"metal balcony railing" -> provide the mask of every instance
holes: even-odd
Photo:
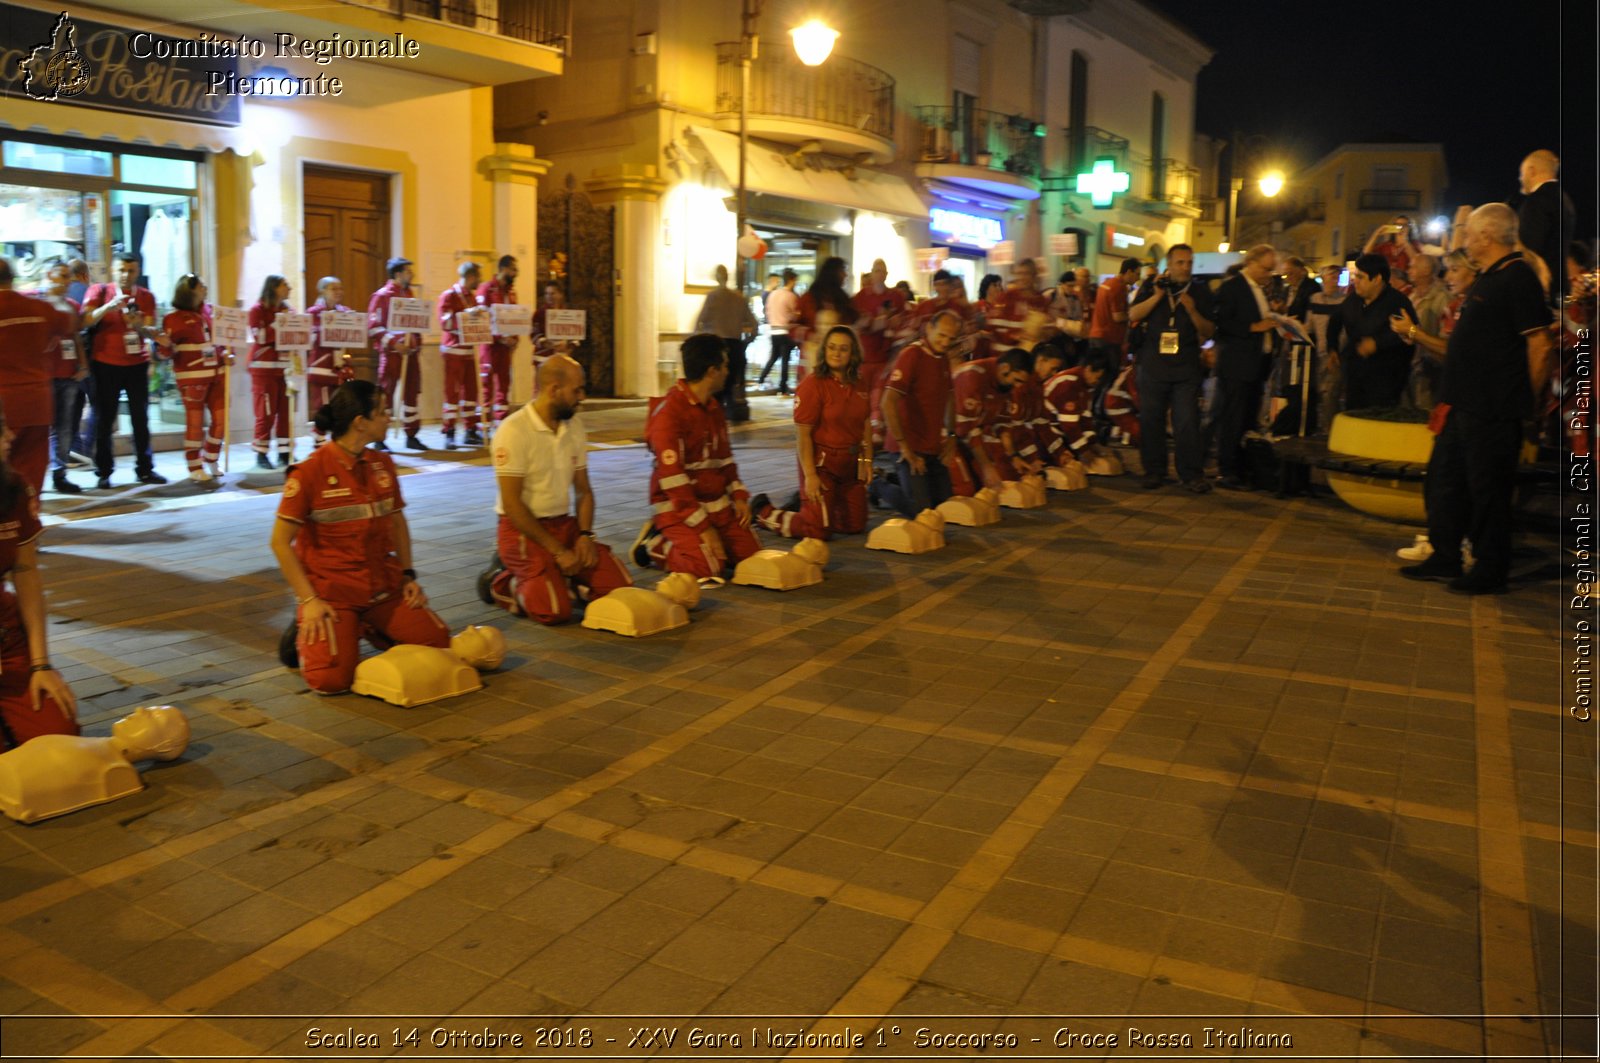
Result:
[[[1138,160],[1147,184],[1139,185],[1139,177],[1135,177],[1135,188],[1148,188],[1148,200],[1153,203],[1161,203],[1197,209],[1199,202],[1200,175],[1199,170],[1178,159],[1172,158],[1154,159],[1144,158]]]
[[[402,18],[423,18],[557,49],[566,55],[570,48],[571,16],[570,0],[341,0],[346,3],[388,12]]]
[[[1029,118],[976,108],[961,108],[950,106],[919,106],[916,111],[922,134],[921,159],[928,162],[948,162],[982,167],[1035,179],[1041,177],[1043,139],[1034,132],[1042,126]]]
[[[1129,160],[1129,141],[1106,130],[1092,126],[1064,129],[1067,142],[1068,176],[1086,171],[1097,158],[1112,157],[1120,168],[1125,169]]]
[[[1283,228],[1289,229],[1306,222],[1323,222],[1326,217],[1326,205],[1321,199],[1313,199],[1292,205],[1281,217]]]
[[[801,63],[789,45],[763,41],[756,60],[751,65],[748,113],[817,122],[863,132],[892,141],[894,134],[894,79],[884,71],[863,62],[835,55],[816,68]],[[740,42],[726,42],[717,44],[717,118],[737,117],[740,103]]]
[[[1358,210],[1378,210],[1411,211],[1420,209],[1420,190],[1412,189],[1364,189],[1359,192],[1358,203]]]
[[[1222,224],[1226,217],[1226,201],[1216,197],[1201,197],[1195,202],[1195,206],[1200,210],[1200,216],[1194,221],[1211,224]]]

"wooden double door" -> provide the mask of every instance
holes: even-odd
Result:
[[[303,211],[306,287],[302,302],[306,306],[317,298],[315,286],[323,276],[337,276],[343,283],[345,304],[363,312],[372,293],[386,282],[384,264],[391,254],[391,200],[389,175],[330,167],[306,165],[303,177]]]

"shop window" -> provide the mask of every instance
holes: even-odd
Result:
[[[109,152],[72,147],[7,140],[4,144],[3,156],[5,166],[77,175],[108,177],[113,176],[113,155]]]
[[[183,189],[195,189],[198,183],[198,165],[192,160],[125,154],[121,158],[121,181],[125,184],[155,186]]]
[[[114,251],[130,250],[140,255],[144,282],[164,310],[168,308],[178,277],[196,270],[193,226],[194,202],[191,197],[178,194],[117,189],[109,194],[109,233]]]
[[[49,264],[54,260],[82,257],[85,249],[84,213],[84,194],[79,192],[0,184],[0,252],[11,264],[16,275],[16,286],[23,291],[42,287]]]

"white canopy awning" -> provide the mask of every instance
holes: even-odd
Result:
[[[784,155],[766,145],[753,142],[748,147],[746,162],[746,185],[750,191],[883,214],[923,219],[927,217],[927,205],[906,180],[861,166],[853,168],[853,178],[839,171],[792,167]],[[739,142],[735,135],[701,127],[688,127],[686,131],[703,149],[709,161],[733,187],[737,187],[739,168]]]

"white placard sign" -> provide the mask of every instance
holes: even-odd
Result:
[[[212,337],[214,343],[242,349],[250,344],[250,336],[247,311],[239,308],[220,306],[212,306]]]
[[[459,337],[461,346],[487,345],[493,342],[493,331],[491,327],[491,316],[482,306],[469,310],[456,312],[455,321]]]
[[[390,300],[388,307],[387,328],[388,332],[427,333],[431,325],[431,315],[425,302],[421,299],[396,297]]]
[[[325,311],[320,315],[321,345],[330,348],[363,348],[369,346],[368,325],[368,315],[357,311]]]
[[[1078,234],[1074,233],[1059,233],[1049,235],[1049,252],[1053,255],[1073,257],[1079,254]]]
[[[491,308],[492,334],[499,336],[530,336],[532,331],[532,307],[507,303],[496,303]]]
[[[309,314],[284,310],[278,314],[274,323],[276,346],[279,350],[308,350],[311,345],[311,320]]]
[[[582,342],[586,337],[586,311],[581,309],[545,309],[545,338],[551,341]]]
[[[999,267],[1011,265],[1015,260],[1015,246],[1013,241],[1006,240],[997,243],[988,250],[988,264],[992,267]]]

